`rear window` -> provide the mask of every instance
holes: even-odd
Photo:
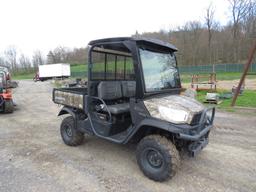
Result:
[[[92,54],[92,63],[91,76],[91,80],[134,80],[134,71],[132,59],[130,56],[122,55],[118,55],[110,53],[108,53],[93,51]]]

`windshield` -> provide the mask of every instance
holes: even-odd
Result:
[[[180,88],[180,79],[178,71],[176,64],[176,59],[174,53],[168,52],[170,53],[166,53],[156,52],[150,50],[140,49],[140,57],[141,59],[144,76],[145,85],[146,91],[147,92],[159,91],[165,89]]]

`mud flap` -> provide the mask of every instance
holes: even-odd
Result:
[[[188,146],[189,155],[192,157],[194,157],[207,145],[209,141],[208,142],[208,137],[203,137],[205,138],[202,138],[199,140],[192,143]]]

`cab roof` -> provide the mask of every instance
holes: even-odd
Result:
[[[119,43],[133,41],[144,44],[148,44],[151,46],[157,47],[161,47],[166,49],[170,49],[174,51],[175,51],[179,50],[173,45],[167,42],[166,42],[156,39],[141,37],[116,37],[114,38],[107,38],[90,41],[89,44],[91,46],[103,45]]]

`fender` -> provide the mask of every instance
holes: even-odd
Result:
[[[143,126],[147,126],[154,127],[158,129],[164,130],[175,134],[177,133],[178,135],[181,131],[181,129],[170,123],[166,121],[160,120],[153,118],[145,118],[136,126],[132,132],[127,138],[124,142],[125,143],[127,143]]]
[[[76,119],[76,115],[73,110],[68,107],[66,107],[64,106],[58,114],[57,116],[62,116],[60,115],[68,114],[72,115],[73,118]]]

